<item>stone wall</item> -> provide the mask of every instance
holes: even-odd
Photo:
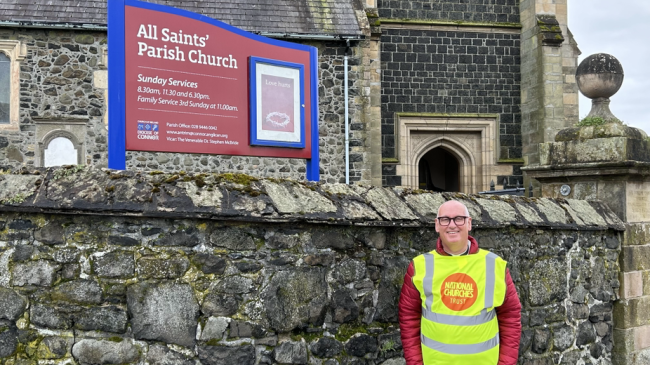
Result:
[[[610,363],[612,343],[612,304],[619,286],[617,261],[623,225],[602,203],[571,200],[500,198],[330,184],[316,185],[274,180],[259,180],[243,175],[200,175],[118,172],[66,168],[53,170],[26,171],[0,175],[0,358],[6,364],[26,364],[45,359],[48,363],[111,364],[122,363],[179,364],[403,364],[397,317],[397,301],[404,272],[411,258],[434,247],[436,237],[433,224],[438,205],[451,198],[466,202],[474,219],[472,232],[482,245],[507,259],[524,308],[520,364]]]
[[[45,30],[0,28],[0,39],[16,39],[27,45],[28,55],[21,64],[20,85],[20,131],[0,131],[0,166],[10,167],[29,166],[43,166],[39,156],[39,144],[44,134],[52,129],[52,124],[69,125],[73,121],[78,140],[84,152],[80,163],[100,167],[107,166],[107,131],[104,118],[107,108],[105,99],[106,83],[106,65],[102,65],[102,49],[106,44],[106,33],[69,30]],[[345,182],[344,119],[344,73],[343,62],[345,42],[315,42],[310,44],[319,48],[319,87],[321,180],[330,183]],[[238,156],[127,152],[127,169],[200,172],[236,172],[254,174],[258,176],[305,180],[305,160]],[[365,107],[370,104],[370,94],[362,92],[370,87],[370,65],[363,65],[364,49],[371,46],[368,42],[353,42],[349,63],[349,97],[351,161],[351,182],[371,183],[371,118],[365,117]]]
[[[106,157],[106,133],[101,118],[106,109],[103,92],[93,86],[93,72],[100,69],[101,57],[101,49],[106,43],[106,33],[101,33],[0,28],[0,39],[18,40],[27,46],[27,56],[20,64],[20,131],[0,131],[0,165],[11,166],[33,166],[38,157],[35,119],[40,118],[58,122],[63,119],[74,119],[85,122],[85,129],[80,136],[86,151],[82,163],[92,165],[101,164]]]

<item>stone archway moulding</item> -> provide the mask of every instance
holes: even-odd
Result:
[[[77,151],[77,164],[84,164],[84,157],[86,152],[85,146],[86,126],[88,122],[88,118],[67,118],[63,119],[51,118],[33,118],[34,123],[36,128],[35,133],[38,149],[36,155],[37,157],[35,162],[36,166],[43,166],[44,162],[44,153],[50,142],[57,137],[63,137],[69,139]]]
[[[490,180],[495,180],[497,175],[508,175],[512,173],[512,166],[498,166],[498,114],[444,115],[397,113],[396,118],[397,153],[398,161],[396,168],[397,175],[402,177],[402,186],[412,188],[418,188],[419,175],[418,164],[423,155],[434,148],[444,147],[459,159],[461,173],[460,180],[461,192],[468,193],[475,193],[489,189]]]

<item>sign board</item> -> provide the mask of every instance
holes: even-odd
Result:
[[[108,2],[109,28],[109,168],[126,169],[126,150],[208,154],[236,155],[307,159],[307,179],[318,181],[318,148],[317,51],[314,47],[271,39],[253,34],[201,15],[170,7],[132,0],[118,0]]]

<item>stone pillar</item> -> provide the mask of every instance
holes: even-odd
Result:
[[[608,205],[626,225],[619,263],[620,267],[620,293],[613,310],[614,346],[612,357],[613,364],[638,365],[650,363],[650,145],[644,132],[618,123],[610,123],[605,125],[568,128],[560,131],[553,142],[539,144],[539,165],[523,168],[530,177],[540,182],[542,197],[594,200],[600,200]]]
[[[580,53],[567,25],[567,0],[520,0],[522,30],[521,65],[522,84],[521,95],[521,114],[522,152],[525,165],[539,164],[538,143],[552,142],[555,135],[560,129],[567,127],[578,121],[578,91],[574,75],[577,65],[577,58]],[[529,186],[529,180],[524,174],[525,186]]]
[[[369,176],[364,176],[364,181],[369,181],[372,186],[382,186],[381,120],[381,76],[380,43],[381,29],[379,23],[379,18],[376,6],[376,1],[366,1],[365,13],[357,15],[359,19],[363,19],[364,29],[367,29],[366,35],[368,39],[363,42],[362,72],[365,83],[363,90],[364,100],[358,102],[359,105],[363,105],[364,110],[361,117],[364,121],[367,131],[367,137],[366,148],[369,164]]]

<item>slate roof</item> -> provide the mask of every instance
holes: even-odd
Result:
[[[196,1],[174,0],[147,0],[150,2],[180,8],[204,15],[252,32],[312,35],[338,35],[361,36],[362,32],[358,23],[355,11],[364,10],[360,0],[208,0]],[[63,25],[74,26],[87,25],[106,26],[107,21],[106,10],[107,0],[0,0],[0,23],[20,23],[24,25]]]

